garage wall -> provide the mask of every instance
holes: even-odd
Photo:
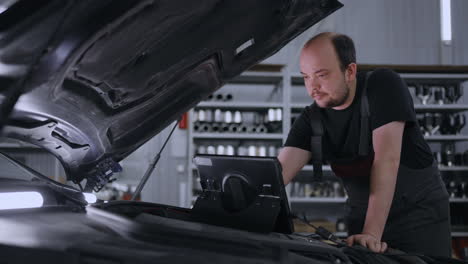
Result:
[[[453,50],[453,64],[460,65],[468,65],[468,32],[467,28],[468,24],[468,14],[467,16],[468,8],[468,1],[464,0],[452,0],[452,24],[453,44],[452,42]]]
[[[277,54],[266,60],[265,62],[279,64],[288,63],[293,71],[298,71],[299,51],[306,40],[320,32],[331,31],[347,34],[354,39],[356,46],[358,63],[365,64],[402,64],[425,65],[454,64],[468,65],[468,34],[465,28],[468,23],[468,17],[465,13],[468,9],[468,0],[452,0],[452,12],[453,44],[449,46],[442,46],[440,39],[440,13],[439,0],[394,0],[390,1],[380,0],[340,0],[345,6],[300,36]]]

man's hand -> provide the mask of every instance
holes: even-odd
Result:
[[[369,249],[374,252],[379,253],[384,253],[387,249],[387,244],[386,242],[382,242],[374,236],[370,234],[356,234],[358,235],[353,235],[347,238],[346,242],[347,242],[348,246],[351,246],[355,244],[358,244]]]

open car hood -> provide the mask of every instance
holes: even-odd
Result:
[[[298,35],[342,6],[337,0],[268,0],[230,1],[212,0],[197,1],[189,0],[143,0],[139,1],[117,0],[54,0],[18,0],[0,15],[0,99],[4,101],[7,88],[17,84],[24,76],[24,93],[16,104],[7,126],[3,130],[4,136],[21,139],[46,149],[55,155],[62,163],[69,179],[79,183],[82,179],[95,180],[95,176],[104,173],[203,99],[221,87],[224,83],[277,51]]]

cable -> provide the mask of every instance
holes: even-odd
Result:
[[[337,237],[331,232],[325,228],[321,226],[317,227],[309,222],[306,217],[304,212],[303,214],[303,218],[301,218],[296,215],[290,215],[294,218],[296,218],[305,224],[315,229],[317,235],[326,240],[332,241],[338,245],[343,246],[347,246],[346,243]]]

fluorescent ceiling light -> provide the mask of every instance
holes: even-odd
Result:
[[[97,200],[96,194],[95,196],[93,193],[83,193],[84,196],[86,201],[90,204],[95,203]]]
[[[18,1],[19,0],[0,0],[0,14],[2,14],[4,12],[10,7]]]
[[[441,15],[440,19],[441,23],[441,37],[442,41],[446,44],[450,44],[452,39],[452,35],[451,16],[451,0],[440,0]]]
[[[4,193],[0,193],[0,210],[14,209],[35,208],[42,207],[43,203],[43,198],[41,194],[37,192],[8,192]]]
[[[0,15],[2,13],[8,9],[8,7],[1,5],[0,6]]]

